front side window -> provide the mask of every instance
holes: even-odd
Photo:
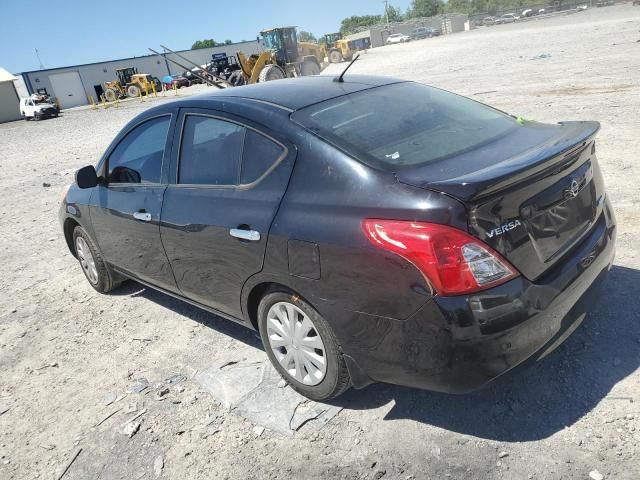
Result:
[[[108,162],[108,183],[160,183],[163,158],[171,117],[167,115],[149,120],[136,127],[126,135],[122,141],[118,144],[109,157]]]
[[[236,185],[239,180],[241,153],[245,128],[237,124],[215,118],[196,115],[186,115],[181,143],[178,179],[179,184],[226,185]]]

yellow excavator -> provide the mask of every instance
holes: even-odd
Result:
[[[106,100],[111,102],[124,97],[137,97],[143,94],[151,93],[154,85],[157,92],[162,89],[162,85],[158,79],[148,74],[138,73],[137,69],[131,67],[115,69],[117,79],[112,81],[105,82],[104,87],[104,95]]]
[[[239,85],[244,83],[249,84],[285,78],[320,74],[324,62],[325,52],[323,46],[310,42],[298,42],[297,37],[296,27],[276,27],[278,28],[267,29],[260,32],[265,50],[260,54],[247,56],[242,52],[237,52],[237,58],[244,76],[243,81],[236,83]]]
[[[352,48],[352,43],[342,37],[340,32],[325,34],[321,40],[321,44],[326,48],[326,55],[330,63],[339,63],[345,61],[351,61],[356,51]]]

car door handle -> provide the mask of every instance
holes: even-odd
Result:
[[[260,232],[252,230],[236,229],[230,229],[230,235],[237,238],[252,241],[256,241],[260,240]]]
[[[135,212],[134,211],[133,216],[136,220],[138,220],[146,222],[150,222],[151,220],[151,214],[146,212]]]

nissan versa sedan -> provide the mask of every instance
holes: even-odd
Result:
[[[66,241],[92,287],[105,294],[126,279],[132,279],[258,331],[269,359],[294,389],[312,399],[323,400],[377,381],[461,394],[480,387],[519,365],[540,359],[560,344],[582,321],[613,262],[616,226],[596,155],[597,122],[538,123],[514,117],[475,101],[429,86],[389,78],[349,75],[341,81],[327,76],[306,77],[228,89],[171,102],[145,111],[123,128],[97,163],[78,170],[75,182],[64,194],[59,213]]]

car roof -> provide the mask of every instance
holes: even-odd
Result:
[[[178,102],[190,102],[196,100],[224,100],[224,98],[240,98],[258,101],[293,111],[340,96],[372,88],[405,81],[389,77],[358,75],[352,75],[347,72],[343,78],[343,82],[334,82],[334,76],[326,75],[310,76],[278,80],[237,87],[226,88],[201,94]]]

